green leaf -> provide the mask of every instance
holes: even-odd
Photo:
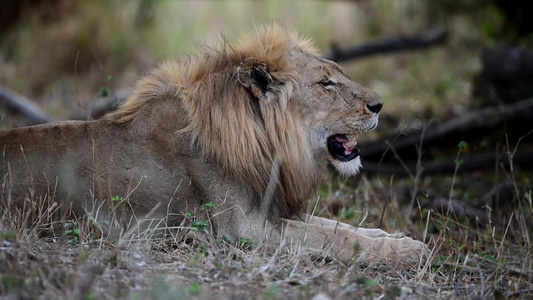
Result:
[[[246,250],[252,249],[255,246],[250,238],[242,238],[242,236],[239,240],[239,244],[238,244],[241,249]]]
[[[98,225],[97,221],[91,216],[89,218],[89,222],[90,220],[92,225],[97,227]]]
[[[192,295],[196,295],[200,293],[201,289],[200,285],[193,283],[192,283],[189,288],[189,293]]]
[[[192,226],[202,232],[205,232],[207,230],[208,226],[208,222],[204,220],[199,220],[192,223]]]
[[[195,215],[194,213],[186,212],[185,214],[186,218],[190,220],[194,219]]]
[[[463,165],[464,164],[464,160],[462,159],[458,159],[456,162],[456,166],[459,167]]]
[[[365,285],[369,288],[370,288],[374,287],[378,285],[377,281],[370,279],[368,279],[365,283]]]
[[[219,244],[223,244],[230,245],[231,243],[229,239],[228,239],[224,234],[221,238],[217,239],[217,243]]]
[[[106,88],[103,88],[100,92],[98,96],[99,97],[103,98],[109,96],[110,92],[109,88],[105,87]]]
[[[208,210],[213,209],[217,207],[217,204],[212,202],[209,202],[201,205],[201,209],[205,211],[206,210]]]

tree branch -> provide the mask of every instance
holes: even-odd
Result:
[[[479,155],[475,155],[460,157],[463,162],[459,167],[458,173],[475,170],[482,169],[494,168],[496,162],[497,164],[503,166],[509,166],[509,161],[507,158],[507,154],[496,155],[490,154],[481,154]],[[363,171],[370,173],[379,173],[400,176],[405,176],[409,175],[409,172],[415,172],[416,168],[416,164],[409,164],[405,166],[401,166],[396,164],[379,163],[371,160],[362,160]],[[439,174],[452,174],[457,167],[454,157],[442,162],[422,162],[423,169],[421,175],[425,176]],[[513,164],[519,165],[523,167],[533,166],[533,154],[525,153],[517,153],[513,158]]]
[[[402,36],[392,37],[376,40],[372,42],[368,42],[363,45],[342,49],[339,48],[333,44],[331,51],[324,54],[323,57],[336,62],[340,62],[357,59],[363,57],[379,54],[424,48],[444,43],[447,39],[447,33],[444,29],[436,28],[418,35],[408,37]]]
[[[27,125],[33,125],[51,122],[55,120],[47,114],[40,108],[34,103],[23,96],[16,93],[4,87],[0,86],[0,104],[2,104],[9,110],[23,115],[27,120]]]
[[[482,128],[490,128],[502,123],[503,120],[509,119],[518,120],[529,119],[533,117],[533,98],[511,104],[489,107],[475,111],[439,124],[432,123],[428,126],[424,135],[424,143],[427,145],[437,141],[441,141],[451,136],[457,137]],[[398,153],[410,148],[419,143],[421,130],[412,130],[405,135],[398,138],[390,143]],[[384,139],[371,143],[363,147],[364,151],[362,157],[370,160],[379,160],[388,147]]]

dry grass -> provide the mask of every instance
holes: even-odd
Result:
[[[369,266],[347,265],[309,252],[303,247],[286,243],[274,249],[264,245],[255,245],[243,238],[238,245],[229,244],[222,238],[214,238],[205,228],[165,227],[165,219],[151,219],[150,214],[136,220],[137,224],[155,224],[159,226],[134,226],[127,231],[102,230],[106,224],[120,224],[117,215],[99,225],[90,217],[56,219],[57,206],[46,199],[34,199],[35,207],[18,210],[8,205],[9,192],[5,184],[2,188],[3,201],[0,236],[4,243],[0,251],[0,295],[32,299],[71,299],[75,298],[98,299],[164,299],[212,298],[229,299],[243,298],[276,299],[312,298],[323,299],[386,298],[483,298],[520,297],[533,294],[533,262],[531,250],[531,231],[527,225],[533,217],[532,191],[516,195],[520,203],[506,221],[493,219],[495,223],[485,228],[468,222],[452,213],[440,214],[426,208],[422,202],[423,198],[409,195],[408,200],[415,199],[416,204],[411,218],[405,218],[409,210],[397,197],[391,197],[387,206],[381,200],[385,196],[382,181],[363,176],[358,188],[351,188],[349,180],[329,179],[322,191],[327,191],[326,196],[317,206],[319,214],[331,216],[331,203],[337,203],[342,209],[338,218],[353,224],[378,225],[391,231],[404,228],[414,236],[426,241],[434,251],[428,262],[416,267],[381,263]],[[453,190],[455,178],[447,178]],[[421,180],[411,180],[411,185],[420,185]]]

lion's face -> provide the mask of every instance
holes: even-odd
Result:
[[[298,100],[301,107],[307,129],[316,154],[326,157],[341,174],[350,175],[356,174],[360,166],[359,150],[357,146],[357,135],[374,129],[378,123],[378,115],[383,105],[381,98],[374,92],[354,82],[345,75],[337,64],[304,52],[289,54],[289,60],[292,60],[300,74],[302,82],[298,94],[294,99]]]
[[[359,150],[356,146],[358,134],[374,129],[378,123],[378,115],[383,105],[381,98],[374,92],[354,82],[345,75],[337,64],[314,55],[299,48],[293,48],[288,50],[285,58],[289,67],[281,72],[276,71],[271,65],[256,59],[247,59],[240,64],[239,71],[239,82],[247,88],[264,107],[273,102],[284,103],[284,99],[288,98],[288,109],[294,114],[298,114],[303,123],[303,128],[311,147],[311,151],[314,159],[331,162],[342,175],[353,175],[357,173],[360,166]],[[289,122],[287,117],[277,134],[282,134]],[[304,159],[304,149],[302,144],[300,150]],[[283,142],[296,141],[290,138]]]

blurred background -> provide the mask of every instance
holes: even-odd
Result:
[[[128,92],[139,77],[166,58],[192,52],[197,44],[219,45],[223,35],[234,41],[264,22],[280,22],[304,36],[312,38],[320,51],[331,54],[346,49],[361,47],[380,41],[387,45],[406,42],[410,38],[422,36],[432,29],[441,32],[443,38],[433,44],[401,50],[384,51],[342,61],[345,73],[357,82],[376,91],[385,101],[380,127],[360,141],[366,174],[362,188],[354,192],[355,183],[342,179],[331,180],[320,192],[328,204],[323,213],[352,218],[358,209],[353,198],[363,198],[365,204],[374,199],[377,205],[369,220],[386,229],[394,229],[407,220],[399,209],[415,199],[422,213],[414,219],[425,221],[427,210],[460,204],[457,214],[473,224],[487,223],[486,207],[509,205],[508,212],[518,207],[524,193],[531,190],[531,137],[526,134],[533,129],[531,101],[522,101],[533,96],[533,55],[531,51],[533,22],[527,22],[527,1],[479,0],[402,0],[312,1],[308,0],[236,1],[91,0],[85,1],[59,0],[2,0],[0,4],[0,86],[27,98],[55,120],[69,119],[84,112],[91,103]],[[5,103],[0,106],[0,130],[27,125],[27,118],[10,110]],[[419,142],[421,131],[427,129],[428,141],[420,152]],[[501,155],[511,152],[520,140],[520,146],[514,158]],[[416,168],[418,158],[422,158],[427,174]],[[382,224],[384,213],[391,211],[388,223]],[[450,130],[439,135],[440,124]],[[480,160],[482,164],[471,167],[471,162]],[[524,206],[531,211],[531,192],[528,205]],[[438,221],[430,225],[438,229]],[[500,114],[507,107],[508,114]]]
[[[110,1],[102,0],[82,1],[60,0],[4,0],[0,5],[0,84],[37,102],[53,117],[60,119],[99,95],[106,88],[108,93],[123,88],[132,88],[139,76],[165,58],[193,51],[195,44],[217,45],[223,32],[231,40],[251,32],[256,25],[269,21],[278,21],[312,39],[321,51],[328,52],[333,45],[340,47],[360,45],[378,38],[415,35],[437,27],[448,30],[449,37],[446,43],[434,48],[372,56],[342,63],[346,73],[354,80],[377,91],[386,101],[384,112],[406,120],[415,119],[423,121],[433,118],[443,118],[463,112],[471,105],[472,79],[480,69],[480,55],[483,48],[503,39],[512,39],[518,35],[516,27],[504,33],[509,18],[494,1],[482,0],[455,1],[447,0],[424,1],[412,0],[310,1],[306,0],[284,1],[180,1],[145,0]],[[24,123],[3,121],[2,127],[20,126]]]

